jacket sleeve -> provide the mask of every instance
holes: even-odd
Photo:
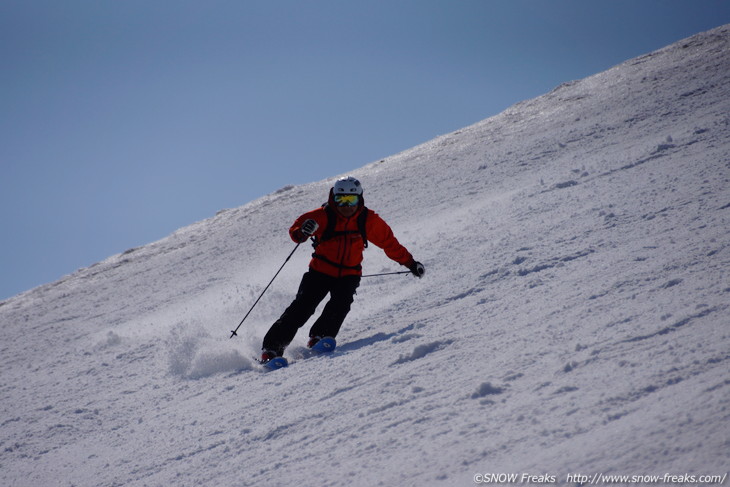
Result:
[[[289,230],[290,237],[294,242],[301,243],[309,239],[301,233],[301,226],[306,220],[311,219],[317,222],[319,226],[313,235],[313,236],[317,237],[321,236],[325,229],[327,222],[327,217],[324,209],[320,208],[306,213],[297,218]]]
[[[391,259],[407,267],[414,263],[414,259],[410,253],[396,238],[392,230],[389,226],[378,214],[371,210],[366,221],[366,230],[368,240],[377,246],[383,249],[386,255]]]

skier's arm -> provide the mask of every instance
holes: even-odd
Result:
[[[301,243],[306,241],[311,236],[319,236],[323,231],[324,226],[326,226],[326,215],[322,209],[317,209],[304,214],[299,217],[290,228],[289,231],[290,236],[294,242]]]
[[[421,263],[416,261],[407,249],[399,243],[388,224],[375,212],[371,211],[367,219],[367,231],[368,239],[378,246],[382,248],[388,257],[406,267],[417,277],[421,278],[425,273],[425,267]]]
[[[367,239],[384,250],[385,254],[391,259],[408,268],[414,261],[413,257],[407,249],[402,245],[398,241],[389,225],[376,213],[371,210],[366,221]]]

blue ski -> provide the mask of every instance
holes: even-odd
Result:
[[[334,351],[336,347],[336,342],[335,338],[331,337],[324,337],[317,342],[311,349],[314,352],[318,354],[326,353],[330,353]]]
[[[288,362],[286,358],[282,357],[276,357],[266,362],[262,363],[263,367],[270,370],[275,370],[286,367],[288,366]]]

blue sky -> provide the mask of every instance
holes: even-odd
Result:
[[[0,300],[51,281],[117,253],[162,238],[179,228],[214,215],[220,209],[240,206],[286,185],[306,183],[344,173],[496,114],[514,103],[546,93],[562,82],[580,79],[693,34],[730,22],[730,2],[718,0],[377,0],[366,1],[224,0],[1,0],[0,7],[0,213],[2,219]]]

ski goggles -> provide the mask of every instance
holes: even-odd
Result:
[[[359,196],[352,194],[345,195],[334,195],[334,202],[339,206],[354,206],[358,205],[359,201]]]

